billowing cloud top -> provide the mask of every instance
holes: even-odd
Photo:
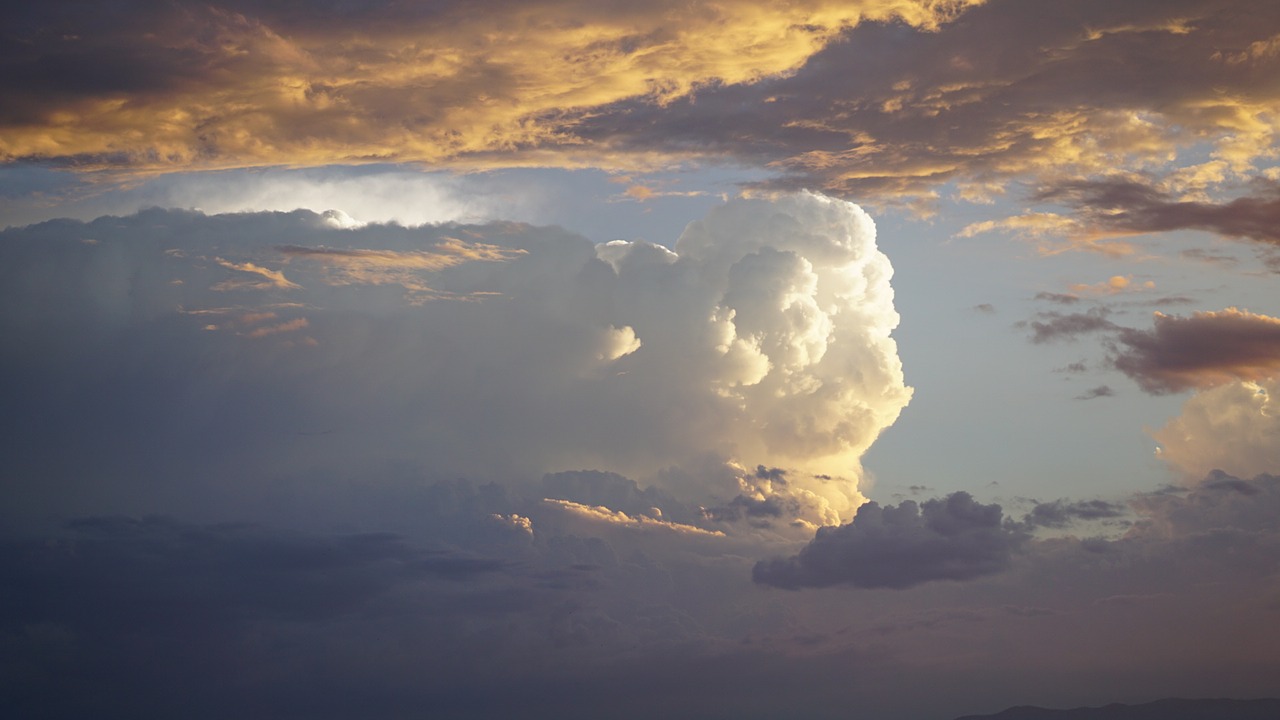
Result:
[[[0,234],[0,326],[12,341],[0,355],[14,433],[26,439],[6,463],[46,501],[110,475],[127,485],[195,475],[297,477],[310,472],[370,476],[398,466],[431,476],[533,480],[543,472],[592,468],[663,480],[692,503],[724,502],[743,491],[736,473],[716,464],[732,460],[804,470],[752,489],[801,494],[814,522],[831,522],[857,504],[858,459],[910,398],[891,332],[896,325],[889,260],[876,249],[874,223],[857,205],[812,194],[728,203],[689,227],[673,251],[643,242],[593,243],[563,231],[510,224],[345,228],[307,211],[216,216],[157,210],[85,224],[60,220]],[[58,454],[66,433],[39,431],[50,423],[95,441],[94,467],[49,472],[42,459]]]

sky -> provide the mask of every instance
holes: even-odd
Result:
[[[942,720],[1024,704],[1064,707],[1185,697],[1280,697],[1280,6],[1271,0],[1060,0],[528,1],[55,0],[0,9],[0,708],[21,717],[590,718],[851,718]]]

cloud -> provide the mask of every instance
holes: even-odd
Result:
[[[225,3],[218,8],[173,5],[161,12],[145,3],[81,14],[25,13],[3,60],[21,82],[9,83],[0,150],[7,159],[42,159],[75,168],[192,168],[418,162],[469,168],[531,166],[645,168],[691,161],[730,162],[773,169],[772,189],[816,188],[841,196],[927,204],[950,182],[959,198],[987,202],[1017,179],[1048,188],[1065,202],[1106,197],[1115,168],[1141,169],[1167,187],[1168,197],[1128,193],[1133,207],[1110,222],[1081,205],[1074,216],[1038,211],[975,223],[968,232],[1007,229],[1075,235],[1093,219],[1127,232],[1194,226],[1269,242],[1275,203],[1265,198],[1213,200],[1221,185],[1249,178],[1274,145],[1276,88],[1269,80],[1280,57],[1269,51],[1280,31],[1267,0],[1072,5],[1049,15],[1011,0],[936,2],[900,0],[739,4],[732,10],[664,2],[626,10],[576,1],[509,4],[494,0],[483,13],[464,3],[436,3],[428,13],[382,2],[361,10],[300,14],[290,3]],[[1078,237],[1066,246],[1121,254],[1125,245]],[[1211,158],[1191,168],[1175,159],[1206,148]]]
[[[1113,389],[1106,385],[1101,385],[1090,389],[1075,398],[1083,400],[1095,399],[1101,397],[1112,397],[1116,394]]]
[[[566,500],[546,499],[545,502],[577,516],[593,521],[632,528],[646,529],[655,528],[682,534],[715,537],[723,537],[724,533],[717,530],[707,530],[696,526],[672,522],[644,515],[631,516],[625,513],[602,506],[592,506]]]
[[[1069,502],[1061,500],[1050,503],[1038,503],[1024,519],[1025,524],[1035,527],[1060,528],[1066,527],[1078,520],[1088,521],[1119,518],[1126,514],[1124,506],[1101,500]]]
[[[1280,509],[1280,477],[1264,473],[1251,478],[1238,477],[1219,471],[1213,471],[1186,494],[1151,494],[1136,496],[1130,503],[1143,521],[1134,530],[1135,539],[1172,538],[1192,541],[1201,545],[1201,550],[1216,551],[1227,549],[1233,539],[1250,539],[1260,541],[1252,550],[1250,562],[1266,563],[1269,556],[1274,558],[1278,513]],[[1215,541],[1225,541],[1222,547],[1214,547]]]
[[[1236,476],[1245,477],[1280,469],[1280,444],[1275,441],[1280,435],[1280,407],[1275,398],[1280,397],[1280,380],[1273,378],[1268,380],[1232,382],[1198,392],[1185,401],[1180,413],[1150,435],[1159,443],[1158,457],[1176,467],[1189,479],[1200,480],[1216,469]]]
[[[614,511],[630,515],[671,519],[681,522],[691,522],[697,518],[696,508],[688,508],[669,494],[653,487],[642,488],[633,480],[618,474],[593,470],[551,472],[542,477],[538,490],[548,502],[564,501],[574,505],[606,507]]]
[[[815,194],[728,203],[690,225],[673,250],[641,242],[592,243],[562,230],[513,224],[336,227],[310,211],[215,216],[161,210],[85,223],[60,221],[0,232],[0,328],[15,340],[0,355],[12,431],[26,450],[6,457],[4,466],[31,489],[32,512],[160,512],[214,487],[199,513],[272,504],[269,496],[301,478],[464,477],[485,483],[582,468],[621,472],[679,496],[690,507],[719,505],[744,492],[730,460],[798,472],[752,481],[766,496],[783,492],[801,498],[805,522],[830,523],[858,504],[859,458],[910,399],[893,339],[892,267],[875,245],[875,225],[859,207]],[[60,453],[62,438],[81,434],[94,427],[83,454]],[[211,290],[230,273],[253,278],[233,292]],[[632,514],[634,507],[563,497]],[[424,296],[473,301],[420,303]],[[49,454],[63,459],[39,470]]]
[[[1169,193],[1148,184],[1125,178],[1074,181],[1059,184],[1039,192],[1036,199],[1068,204],[1080,215],[1085,226],[1093,233],[1124,234],[1165,232],[1179,230],[1199,230],[1269,245],[1280,245],[1280,197],[1275,197],[1274,188],[1269,195],[1260,197],[1241,197],[1221,202],[1211,202],[1180,200]]]
[[[164,169],[378,162],[432,162],[518,150],[580,146],[566,114],[632,99],[662,105],[707,85],[744,83],[791,72],[847,28],[867,20],[900,22],[933,29],[971,3],[967,0],[866,0],[854,4],[816,0],[785,6],[757,2],[729,9],[664,2],[626,9],[577,1],[528,3],[435,3],[428,11],[379,1],[361,9],[301,13],[289,2],[252,3],[231,0],[214,7],[183,2],[159,9],[147,2],[129,2],[111,12],[26,13],[5,25],[21,28],[2,61],[23,79],[0,87],[11,100],[1,118],[3,158],[55,159],[78,166]]]
[[[305,318],[298,318],[273,325],[261,326],[249,331],[246,336],[253,338],[259,338],[277,334],[293,332],[308,327],[309,321]]]
[[[1146,392],[1158,394],[1212,386],[1235,380],[1262,380],[1280,371],[1280,319],[1233,308],[1221,311],[1198,312],[1188,317],[1154,313],[1154,327],[1150,330],[1123,328],[1118,331],[1113,363],[1116,367],[1138,383]]]
[[[480,242],[467,242],[454,237],[444,236],[436,241],[433,249],[401,251],[382,249],[309,247],[287,245],[276,248],[288,261],[297,260],[312,262],[326,267],[325,282],[337,286],[355,284],[381,285],[392,284],[402,286],[415,301],[439,298],[459,297],[435,290],[426,283],[425,274],[436,272],[467,262],[501,262],[526,253],[526,250],[505,248]]]
[[[968,580],[1000,572],[1009,566],[1013,552],[1028,539],[1025,533],[1004,522],[1000,505],[981,505],[965,492],[923,502],[905,501],[897,506],[881,506],[873,502],[863,505],[848,525],[820,528],[812,542],[793,557],[759,562],[752,571],[755,582],[790,589],[847,584],[862,588],[903,589],[934,580]]]
[[[1033,331],[1032,342],[1038,344],[1048,343],[1062,339],[1073,340],[1081,335],[1114,330],[1118,327],[1107,318],[1111,311],[1104,307],[1092,308],[1084,313],[1073,313],[1043,312],[1036,315],[1042,319],[1019,323],[1019,326],[1029,325]]]
[[[301,289],[299,285],[288,280],[281,271],[271,269],[259,266],[251,262],[235,263],[218,258],[215,262],[228,269],[259,276],[265,279],[257,281],[238,279],[225,280],[213,286],[214,290],[269,289],[273,288],[282,289]]]
[[[1149,290],[1155,288],[1155,282],[1147,281],[1135,286],[1132,275],[1123,276],[1116,275],[1103,282],[1092,284],[1073,284],[1069,288],[1073,293],[1083,295],[1111,295],[1138,290]]]
[[[1079,303],[1081,299],[1078,295],[1048,292],[1038,292],[1035,297],[1036,300],[1042,300],[1058,304],[1068,305]]]
[[[955,182],[958,197],[985,201],[1003,192],[1010,178],[1044,182],[1070,176],[1104,176],[1123,166],[1168,171],[1179,152],[1206,144],[1223,167],[1213,166],[1227,180],[1252,173],[1252,162],[1268,157],[1276,124],[1270,112],[1277,98],[1276,88],[1265,79],[1277,58],[1262,55],[1255,66],[1214,61],[1221,48],[1240,47],[1275,35],[1280,28],[1264,1],[1070,5],[1051,15],[1009,0],[994,0],[972,8],[935,31],[920,32],[888,24],[864,24],[847,31],[843,42],[827,45],[796,72],[749,85],[712,87],[660,108],[626,101],[616,111],[584,117],[576,132],[615,151],[681,147],[777,168],[785,175],[770,182],[771,187],[818,187],[828,192],[897,201],[934,199],[944,183]],[[1031,211],[1016,219],[995,220],[974,226],[972,232],[1015,226],[1057,233],[1077,227],[1079,218]],[[1187,186],[1211,183],[1214,172],[1170,176]]]

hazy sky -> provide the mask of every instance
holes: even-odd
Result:
[[[851,718],[938,720],[1020,704],[1071,706],[1174,696],[1280,696],[1280,45],[1280,5],[1271,0],[842,0],[626,3],[610,1],[54,1],[0,10],[0,586],[0,708],[27,717],[212,717]]]

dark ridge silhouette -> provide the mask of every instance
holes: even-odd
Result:
[[[1102,707],[1055,710],[1031,706],[1012,707],[994,715],[968,715],[956,720],[1280,720],[1280,699],[1231,700],[1227,699],[1164,699],[1139,705],[1112,704]]]

